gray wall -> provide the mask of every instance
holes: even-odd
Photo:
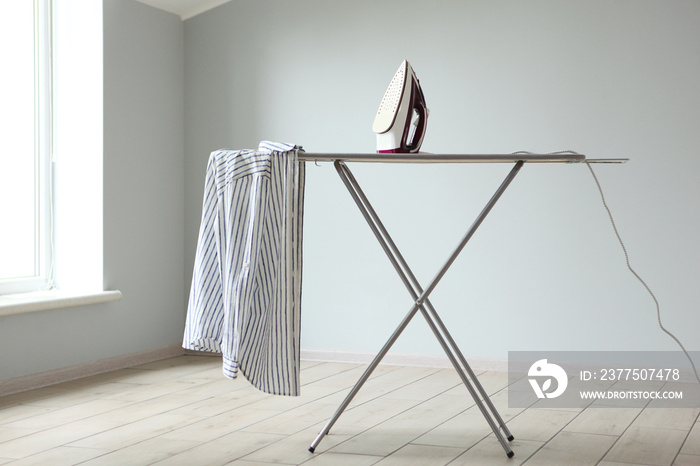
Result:
[[[121,301],[103,304],[0,317],[0,380],[119,355],[176,344],[181,340],[184,313],[183,212],[183,25],[179,17],[128,0],[104,0],[104,281],[106,289],[118,289],[124,294]]]
[[[255,147],[260,139],[296,142],[310,151],[374,151],[372,121],[383,92],[402,59],[409,59],[420,79],[431,113],[423,150],[431,152],[501,153],[522,150],[545,152],[572,148],[593,158],[630,157],[628,165],[595,165],[634,266],[661,302],[663,322],[691,349],[697,350],[700,319],[697,280],[700,187],[697,126],[700,121],[700,2],[537,0],[408,1],[235,0],[185,22],[185,279],[187,288],[194,255],[206,161],[212,149]],[[585,165],[527,165],[432,296],[433,302],[469,356],[504,358],[507,350],[587,350],[626,349],[676,350],[675,343],[658,329],[653,300],[628,271],[591,176]],[[330,166],[309,166],[307,174],[302,347],[312,349],[376,351],[412,303]],[[510,167],[502,165],[456,166],[356,166],[352,168],[421,280],[429,281]],[[396,346],[398,352],[440,354],[424,323],[415,322]]]
[[[595,166],[635,267],[658,295],[665,325],[695,351],[700,320],[697,280],[700,193],[697,125],[700,120],[700,30],[700,4],[692,1],[358,1],[235,1],[188,20],[127,0],[105,0],[104,287],[123,291],[119,302],[0,318],[0,380],[180,342],[200,214],[207,154],[221,147],[254,147],[261,138],[302,143],[308,151],[374,151],[371,122],[387,83],[404,57],[412,61],[432,110],[424,150],[434,152],[490,152],[576,150],[593,157],[630,157],[626,166]],[[526,166],[433,295],[433,301],[468,356],[503,358],[507,350],[566,349],[677,349],[657,327],[654,303],[629,272],[585,165]],[[376,351],[411,303],[330,166],[308,166],[302,344],[305,349]],[[505,166],[356,166],[352,168],[422,281],[429,280],[509,169]],[[405,353],[440,354],[424,324],[417,320],[395,347]]]

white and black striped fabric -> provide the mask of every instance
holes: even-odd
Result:
[[[223,353],[223,372],[226,377],[235,378],[239,369],[252,385],[269,394],[299,396],[300,320],[302,265],[302,235],[305,171],[304,162],[298,160],[297,153],[301,148],[293,145],[263,141],[257,150],[218,150],[210,155],[206,175],[203,209],[182,347],[194,350]]]

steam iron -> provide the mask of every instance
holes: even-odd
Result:
[[[424,138],[429,111],[426,106],[425,99],[418,80],[409,62],[404,60],[391,81],[383,97],[373,123],[372,129],[377,135],[377,153],[418,153]]]

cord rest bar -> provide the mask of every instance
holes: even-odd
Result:
[[[531,163],[579,163],[583,162],[594,163],[624,163],[629,159],[586,159],[586,155],[580,154],[563,153],[557,154],[434,154],[429,153],[399,154],[357,153],[321,153],[299,152],[298,156],[300,160],[314,162],[333,162],[337,161],[348,162],[387,163],[514,163],[520,161]]]

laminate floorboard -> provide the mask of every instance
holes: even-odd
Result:
[[[521,409],[507,407],[508,374],[496,372],[476,373],[516,439],[510,444],[516,455],[509,460],[454,370],[435,368],[380,365],[313,454],[306,450],[365,369],[361,364],[302,361],[302,394],[298,397],[270,396],[255,389],[242,377],[234,381],[222,378],[220,358],[190,354],[0,398],[0,465],[87,465],[221,465],[260,466],[268,464],[342,465],[601,465],[700,465],[700,408],[675,408],[590,407],[583,409]]]

